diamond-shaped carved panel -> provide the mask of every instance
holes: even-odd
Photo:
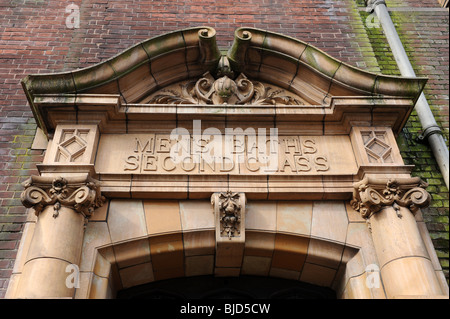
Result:
[[[61,133],[61,138],[58,145],[58,149],[55,160],[57,162],[80,162],[86,150],[87,146],[86,136],[89,134],[89,130],[75,129],[65,130]]]
[[[368,159],[370,163],[393,163],[393,159],[391,154],[392,148],[391,146],[385,143],[386,140],[384,132],[379,132],[372,131],[368,132],[361,132],[364,143],[364,146],[367,153]]]

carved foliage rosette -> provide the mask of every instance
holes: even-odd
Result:
[[[86,217],[90,217],[95,209],[101,206],[105,200],[101,193],[97,182],[90,178],[71,178],[68,180],[62,177],[52,179],[45,177],[33,176],[23,183],[25,189],[21,195],[21,200],[24,206],[28,208],[33,207],[37,216],[47,205],[53,205],[54,211],[53,217],[56,218],[59,214],[61,207],[68,207],[82,214]]]
[[[359,211],[363,218],[369,219],[373,214],[378,212],[384,207],[390,206],[394,208],[399,218],[402,218],[398,207],[407,207],[413,214],[420,208],[428,206],[431,200],[431,196],[425,189],[427,185],[419,178],[393,179],[384,180],[380,179],[365,178],[364,180],[354,185],[354,195],[350,205],[357,211]]]

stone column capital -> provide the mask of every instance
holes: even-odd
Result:
[[[57,217],[61,207],[67,207],[72,209],[86,217],[90,217],[95,209],[103,205],[105,200],[100,191],[99,182],[86,175],[75,177],[54,177],[32,176],[22,184],[25,189],[21,195],[21,200],[24,206],[28,208],[34,208],[37,216],[46,206],[53,205],[54,209],[53,217]]]
[[[431,201],[431,195],[424,189],[429,185],[417,177],[409,178],[394,178],[390,179],[384,178],[382,179],[367,177],[359,182],[354,184],[353,198],[350,203],[352,207],[362,215],[362,217],[367,219],[385,207],[392,207],[397,211],[397,215],[401,217],[398,206],[408,208],[413,214],[420,208],[427,207]]]

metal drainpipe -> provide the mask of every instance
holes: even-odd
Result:
[[[428,141],[445,181],[447,188],[449,188],[449,151],[447,147],[440,128],[437,124],[425,96],[422,92],[416,104],[415,108],[422,126],[423,132],[420,138]],[[415,73],[389,14],[384,0],[365,0],[367,8],[375,12],[381,24],[397,64],[402,76],[409,77],[416,77]]]

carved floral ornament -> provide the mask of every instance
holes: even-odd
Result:
[[[304,105],[305,103],[298,97],[282,89],[269,86],[257,81],[250,81],[242,72],[234,81],[230,73],[216,79],[207,71],[198,81],[185,81],[170,88],[163,89],[152,95],[146,103],[151,104],[223,104],[250,105]]]
[[[393,207],[400,219],[402,216],[399,211],[399,207],[403,207],[408,208],[413,214],[420,208],[427,207],[431,200],[431,196],[425,189],[428,185],[419,178],[391,179],[386,180],[380,179],[367,178],[354,185],[354,190],[353,199],[350,204],[357,211],[361,214],[363,218],[369,219],[374,214],[378,212],[385,207]]]
[[[220,231],[221,237],[227,237],[231,240],[232,237],[240,236],[241,218],[241,213],[240,194],[229,191],[225,193],[220,193],[217,197],[218,202],[216,204],[215,199],[216,198],[213,194],[212,201],[213,206],[218,204],[219,211]]]
[[[90,217],[95,209],[103,205],[105,199],[101,194],[98,182],[90,178],[71,178],[68,180],[62,177],[52,179],[44,177],[33,176],[23,183],[25,189],[21,195],[21,200],[24,206],[28,208],[34,208],[36,216],[47,206],[53,205],[54,211],[53,218],[58,217],[61,207],[68,207],[82,214],[86,217]]]

